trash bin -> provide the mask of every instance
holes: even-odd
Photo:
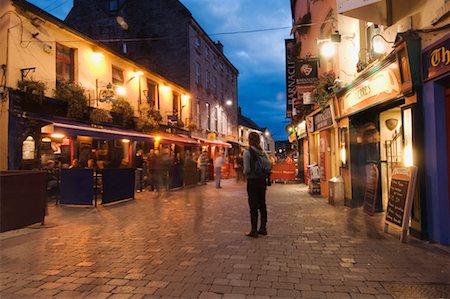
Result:
[[[344,199],[344,181],[342,177],[338,176],[339,177],[333,177],[333,178],[329,180],[329,194],[328,198],[329,204],[334,205],[337,203],[342,203],[343,205]]]

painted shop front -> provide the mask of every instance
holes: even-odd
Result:
[[[307,121],[306,121],[309,137],[309,159],[310,165],[318,164],[317,165],[319,169],[320,181],[320,194],[325,197],[328,197],[329,187],[329,179],[336,175],[336,171],[333,169],[333,165],[337,165],[334,160],[335,144],[335,128],[333,124],[332,108],[329,106],[322,110],[317,110],[306,117]]]
[[[422,71],[424,83],[423,88],[424,139],[424,148],[425,158],[427,162],[425,166],[426,177],[425,181],[426,189],[426,205],[428,224],[429,238],[434,241],[444,244],[450,244],[450,33],[423,50],[422,55],[423,68]]]
[[[420,148],[421,140],[421,120],[418,102],[417,86],[420,82],[419,59],[420,50],[419,41],[415,36],[398,36],[394,51],[383,59],[368,69],[364,70],[354,82],[339,92],[337,104],[339,128],[338,136],[339,144],[339,155],[341,171],[345,184],[345,204],[352,207],[358,207],[364,204],[365,193],[368,185],[368,175],[377,182],[376,199],[373,206],[374,212],[381,212],[386,210],[389,186],[393,170],[396,166],[417,166],[420,172],[423,168]],[[414,197],[411,226],[411,233],[415,232],[417,236],[424,237],[421,193],[421,182]],[[374,175],[373,168],[377,170]]]

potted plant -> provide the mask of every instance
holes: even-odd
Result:
[[[112,117],[109,111],[103,109],[95,108],[90,111],[90,119],[92,123],[96,124],[103,123],[107,123],[112,121]]]
[[[132,107],[128,101],[124,98],[122,97],[118,97],[113,103],[111,111],[113,114],[113,118],[117,124],[118,124],[124,127],[132,127],[134,124],[133,117],[134,119],[134,111]]]
[[[55,88],[54,94],[57,99],[63,100],[68,103],[67,117],[80,119],[84,118],[85,112],[86,112],[88,99],[85,95],[85,90],[82,86],[78,84],[73,82],[57,81],[56,90]]]
[[[138,118],[136,123],[137,129],[144,131],[151,131],[158,128],[160,123],[162,119],[162,117],[159,112],[152,107],[151,106],[150,108],[148,104],[142,104],[140,107],[140,117]]]
[[[328,102],[332,97],[341,87],[341,83],[337,80],[334,72],[327,72],[322,75],[319,79],[315,86],[314,90],[312,92],[312,96],[316,103],[320,106],[322,110],[326,108]]]
[[[23,79],[25,80],[20,80],[17,82],[17,86],[19,90],[29,93],[39,95],[43,97],[47,88],[46,84],[42,81],[38,81]]]

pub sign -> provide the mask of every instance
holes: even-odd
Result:
[[[422,55],[423,65],[423,76],[425,82],[440,75],[450,71],[450,34],[448,34],[444,40],[424,51]]]

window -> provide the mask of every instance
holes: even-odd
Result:
[[[209,47],[205,47],[206,57],[208,60],[210,56],[210,51]]]
[[[201,101],[199,99],[196,106],[197,120],[197,128],[201,128],[201,119],[200,104]]]
[[[181,100],[181,96],[178,94],[174,92],[173,95],[173,115],[175,115],[179,116],[180,106]]]
[[[200,52],[201,50],[201,41],[199,36],[197,35],[196,34],[195,41],[195,49]]]
[[[198,63],[196,63],[196,82],[197,84],[201,84],[201,65]]]
[[[217,81],[216,77],[213,77],[212,84],[213,86],[212,87],[215,93],[217,93]]]
[[[149,79],[147,79],[147,91],[144,91],[144,95],[146,96],[149,107],[152,107],[157,109],[158,111],[159,109],[159,101],[157,89],[157,84],[151,80]]]
[[[207,129],[210,130],[211,130],[211,114],[210,107],[209,103],[206,103],[206,109],[207,125]]]
[[[209,89],[210,87],[210,73],[207,69],[205,78],[206,82],[206,89]]]
[[[112,67],[112,83],[116,85],[124,85],[124,77],[123,70],[117,67],[113,66]]]
[[[214,126],[213,130],[217,132],[219,129],[219,122],[218,118],[219,114],[218,107],[215,107],[214,109],[214,113],[213,118]]]
[[[57,43],[56,48],[56,77],[57,81],[61,81],[72,82],[74,81],[74,49],[65,46]]]
[[[109,0],[109,7],[108,7],[110,12],[116,12],[119,8],[119,0]]]

